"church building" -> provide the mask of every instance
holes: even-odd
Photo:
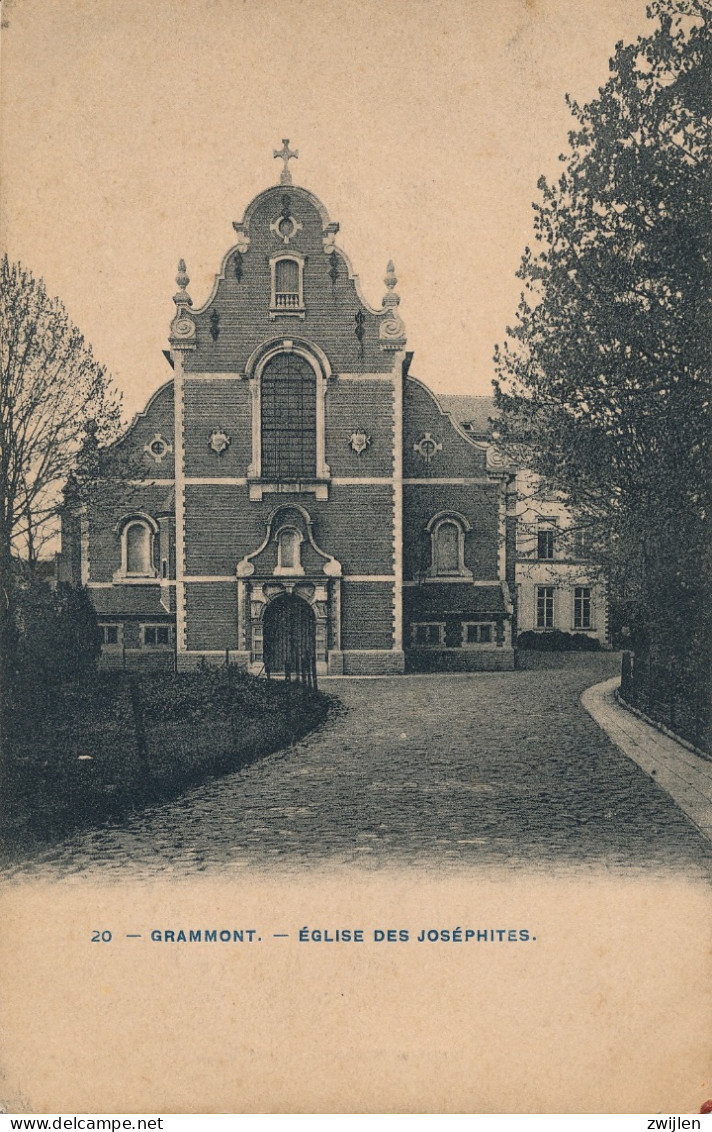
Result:
[[[306,662],[321,674],[369,675],[440,669],[504,669],[513,667],[511,595],[508,582],[507,493],[511,476],[487,438],[469,433],[411,371],[393,264],[388,264],[381,306],[368,305],[324,205],[310,191],[293,184],[288,162],[296,156],[285,141],[277,156],[285,163],[279,184],[262,192],[248,205],[205,304],[194,307],[184,262],[180,262],[169,338],[171,378],[154,393],[121,440],[102,456],[108,483],[119,454],[130,457],[138,470],[120,491],[104,493],[81,505],[66,497],[59,577],[86,585],[101,623],[104,663],[174,663],[178,669],[228,660],[256,674],[299,670]]]

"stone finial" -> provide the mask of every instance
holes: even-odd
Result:
[[[195,347],[196,326],[188,311],[192,306],[192,300],[187,291],[187,287],[190,281],[186,268],[185,260],[181,259],[178,265],[178,272],[175,280],[180,290],[172,297],[177,309],[170,328],[170,341],[173,348],[191,349]]]
[[[173,300],[177,307],[184,306],[192,306],[192,300],[186,290],[190,280],[187,271],[185,262],[182,258],[179,260],[176,278],[176,282],[180,290],[173,296]]]
[[[395,272],[393,261],[388,261],[384,283],[388,289],[382,300],[382,306],[385,308],[398,306],[400,302],[400,298],[394,290],[398,281]]]
[[[273,150],[273,158],[280,159],[285,163],[280,175],[280,184],[285,185],[292,185],[292,177],[288,165],[289,160],[293,158],[298,159],[299,155],[299,151],[291,151],[289,148],[289,139],[282,139],[282,150]]]
[[[379,330],[380,350],[397,350],[402,348],[406,341],[405,327],[397,309],[400,303],[400,298],[395,291],[397,279],[393,262],[389,260],[384,279],[387,291],[382,300],[383,315]]]

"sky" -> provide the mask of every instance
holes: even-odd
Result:
[[[300,158],[290,163],[295,183],[314,192],[341,226],[337,241],[348,254],[370,304],[380,306],[386,263],[394,260],[415,375],[439,392],[486,394],[491,391],[493,349],[514,317],[521,286],[515,275],[523,249],[532,237],[532,207],[539,175],[556,176],[572,122],[564,94],[584,102],[596,97],[617,40],[630,41],[647,29],[644,0],[247,0],[5,0],[0,48],[2,245],[58,295],[123,393],[127,418],[171,375],[164,358],[178,258],[186,258],[194,304],[203,305],[249,200],[279,179],[281,165],[271,154],[287,137]]]

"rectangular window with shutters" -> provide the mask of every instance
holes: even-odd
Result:
[[[588,529],[582,528],[574,530],[573,537],[573,557],[580,559],[585,559],[591,557],[591,535]]]
[[[549,522],[540,522],[538,526],[537,535],[537,558],[540,560],[550,560],[554,558],[555,525]]]

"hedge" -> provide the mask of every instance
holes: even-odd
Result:
[[[542,632],[526,631],[519,634],[516,641],[516,648],[543,651],[598,651],[601,645],[597,638],[590,637],[583,633],[570,633],[559,630],[548,630]]]

